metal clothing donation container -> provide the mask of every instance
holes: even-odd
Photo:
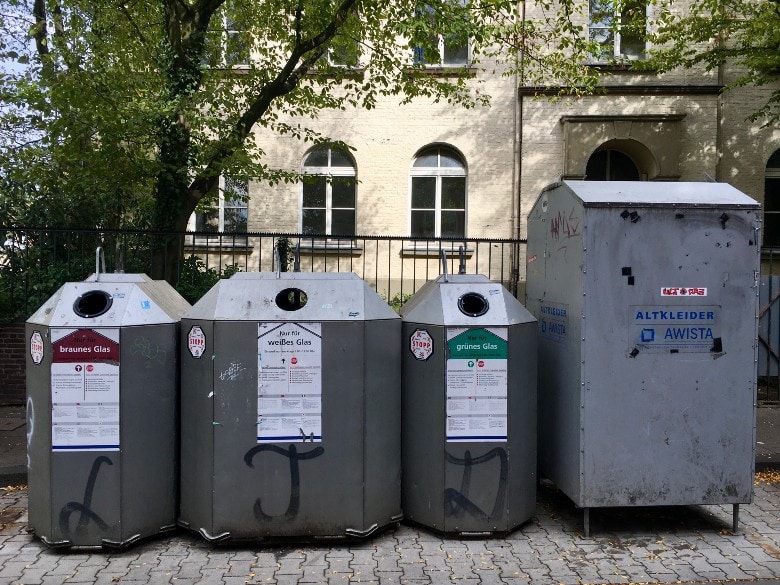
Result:
[[[755,201],[727,184],[701,183],[563,181],[543,190],[528,218],[527,305],[539,322],[539,441],[540,473],[554,482],[579,507],[584,508],[585,532],[589,532],[590,507],[719,504],[733,504],[735,531],[738,525],[738,504],[752,501],[754,457],[760,208]]]
[[[181,485],[180,524],[215,542],[364,537],[380,528],[400,522],[400,318],[365,282],[352,273],[283,273],[240,273],[219,282],[184,316],[182,328]]]
[[[403,330],[403,403],[402,432],[403,449],[402,502],[406,519],[442,533],[484,535],[510,532],[534,514],[536,491],[536,330],[535,318],[502,286],[481,275],[444,275],[425,284],[402,308]]]
[[[84,282],[65,283],[26,323],[27,359],[28,469],[29,527],[44,543],[58,547],[122,547],[176,527],[177,475],[177,417],[179,317],[191,306],[167,283],[140,274],[96,274]]]

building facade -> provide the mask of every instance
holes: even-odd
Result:
[[[233,188],[238,194],[248,189],[249,203],[236,203],[229,190],[212,216],[191,225],[254,231],[348,236],[340,239],[321,238],[302,243],[302,253],[321,259],[338,249],[359,257],[365,252],[349,242],[349,235],[368,234],[410,238],[393,262],[429,262],[439,251],[431,252],[424,239],[433,237],[510,239],[526,237],[526,217],[541,189],[560,178],[656,181],[721,181],[729,183],[765,205],[764,245],[780,246],[780,129],[748,121],[748,116],[766,102],[773,88],[726,88],[737,74],[725,67],[719,71],[685,70],[662,75],[631,70],[630,61],[643,58],[647,47],[642,36],[609,32],[609,18],[603,1],[592,0],[586,28],[605,50],[593,58],[593,66],[602,68],[601,92],[587,97],[549,99],[560,92],[558,87],[528,87],[518,75],[504,75],[499,63],[483,63],[473,69],[473,85],[492,97],[491,106],[466,109],[420,98],[401,106],[396,98],[383,98],[374,110],[323,111],[317,119],[300,121],[315,131],[353,147],[349,153],[258,130],[253,137],[267,154],[268,166],[302,171],[307,181],[273,186],[253,182]],[[447,75],[447,67],[468,65],[468,48],[460,48],[429,69],[431,75]],[[520,281],[524,280],[525,259],[520,255],[515,261]],[[250,255],[263,253],[248,246],[240,252]],[[607,64],[614,55],[622,65]]]

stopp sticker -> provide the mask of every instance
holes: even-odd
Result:
[[[33,363],[37,365],[41,363],[43,359],[44,355],[44,346],[42,338],[40,332],[36,330],[31,336],[30,341],[30,353]]]
[[[204,353],[206,348],[206,337],[200,326],[196,325],[190,329],[188,336],[188,348],[192,356],[199,359]]]
[[[410,337],[410,350],[416,359],[422,361],[427,360],[433,353],[433,340],[427,330],[423,329],[417,329]]]

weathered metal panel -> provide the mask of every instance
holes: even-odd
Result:
[[[122,521],[120,541],[124,542],[136,535],[151,535],[164,532],[174,527],[177,513],[179,453],[177,433],[178,423],[179,377],[179,323],[125,327],[120,330],[122,352],[121,393],[121,412],[125,423],[121,427],[121,501]]]
[[[28,321],[28,407],[30,426],[28,471],[31,527],[44,542],[63,547],[128,546],[140,538],[154,536],[175,524],[177,431],[176,410],[178,375],[178,321],[187,304],[167,283],[156,283],[144,275],[103,275],[99,282],[67,283]]]
[[[585,215],[579,203],[567,189],[545,189],[529,214],[528,233],[526,307],[538,318],[538,384],[539,468],[542,475],[552,480],[576,502],[580,502],[581,434],[582,394],[580,384],[582,372],[582,331],[584,252]]]
[[[400,396],[401,382],[401,319],[387,320],[373,320],[365,322],[363,343],[365,347],[363,375],[365,391],[364,406],[365,411],[363,467],[365,471],[364,515],[363,530],[369,530],[374,524],[385,525],[400,521],[402,515],[401,498],[401,404]],[[398,343],[388,343],[388,340],[398,340]]]
[[[583,298],[580,352],[572,351],[577,344],[557,343],[540,336],[540,415],[555,422],[544,438],[554,447],[540,446],[542,468],[579,507],[748,503],[751,499],[754,449],[758,295],[758,206],[736,190],[710,184],[686,185],[682,199],[674,185],[655,184],[659,194],[642,201],[650,187],[618,196],[611,183],[583,185],[577,182],[566,182],[542,193],[529,218],[529,254],[546,260],[545,272],[528,269],[529,304],[541,320],[544,316],[543,291],[571,289],[569,295]],[[586,239],[578,238],[584,258],[579,270],[556,251],[560,238],[550,237],[552,216],[581,221]],[[574,359],[581,359],[581,374],[574,366]],[[570,274],[580,272],[580,287]],[[568,457],[552,461],[557,452]],[[579,462],[572,456],[579,449]]]
[[[214,535],[212,496],[214,476],[214,436],[216,419],[214,408],[214,374],[215,338],[213,321],[182,318],[180,338],[181,372],[180,401],[180,465],[179,513],[178,522],[184,526],[205,531],[207,536]],[[189,346],[194,331],[199,333],[196,338],[204,340],[202,347]]]
[[[399,318],[364,282],[352,274],[306,275],[287,273],[280,275],[246,275],[217,284],[183,320],[183,331],[200,324],[205,333],[213,325],[213,337],[205,336],[214,370],[183,376],[185,392],[200,394],[212,392],[213,406],[200,399],[182,411],[183,439],[196,423],[186,419],[191,416],[205,426],[202,410],[213,411],[211,443],[210,481],[203,465],[196,469],[193,454],[182,455],[182,478],[199,478],[186,493],[183,489],[181,523],[215,541],[241,541],[296,538],[363,536],[400,519],[400,444],[399,417],[400,407]],[[290,427],[296,408],[292,396],[268,397],[291,411],[271,421],[259,410],[261,372],[268,381],[278,374],[287,377],[303,376],[315,394],[299,400],[320,400],[319,415],[299,428]],[[307,303],[284,309],[289,289],[298,289]],[[209,526],[204,525],[203,507],[214,511]],[[290,354],[271,352],[271,348],[288,347]],[[278,437],[270,431],[276,423],[281,425]]]
[[[445,357],[446,338],[443,327],[409,321],[404,319],[402,329],[402,387],[403,391],[402,408],[402,503],[405,519],[445,532],[444,500],[445,472],[446,399],[444,390],[446,382]],[[428,331],[432,340],[432,355],[425,360],[416,360],[409,350],[410,340],[417,330]]]
[[[440,278],[421,289],[413,299],[402,308],[403,326],[403,468],[402,495],[405,516],[410,520],[444,533],[477,534],[506,533],[526,521],[534,512],[536,487],[536,347],[534,319],[522,305],[501,287],[483,276],[454,275]],[[463,431],[448,408],[463,383],[468,387],[472,375],[486,390],[486,395],[472,398],[488,405],[482,414],[473,413],[479,420],[467,420],[468,431]],[[502,418],[503,437],[495,435],[493,417]],[[504,391],[505,414],[496,405],[502,403],[501,395]],[[476,357],[461,359],[472,351]]]
[[[52,356],[52,346],[47,328],[36,324],[27,323],[25,328],[26,334],[26,350],[27,422],[28,507],[29,526],[31,530],[40,535],[52,535],[51,484],[51,406],[50,375]],[[32,335],[40,336],[43,342],[42,356],[38,363],[33,362],[30,349]]]

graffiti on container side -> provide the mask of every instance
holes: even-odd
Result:
[[[225,370],[219,374],[219,379],[222,381],[234,381],[238,380],[242,373],[246,371],[247,369],[242,363],[231,362],[230,366]]]
[[[309,451],[299,453],[295,445],[290,445],[287,450],[269,443],[251,448],[244,456],[244,462],[248,467],[253,468],[253,458],[258,454],[264,451],[270,451],[289,458],[290,480],[290,496],[287,510],[281,515],[288,519],[295,518],[299,512],[300,504],[300,476],[299,461],[317,458],[325,452],[324,448],[319,446]],[[253,509],[256,520],[269,520],[275,517],[265,513],[262,507],[261,498],[257,497]]]
[[[576,216],[573,208],[568,216],[563,212],[559,211],[557,215],[551,219],[550,232],[553,239],[558,240],[562,237],[571,238],[579,235],[579,229],[581,222],[580,218]]]
[[[91,508],[94,490],[100,468],[102,464],[113,465],[112,461],[106,456],[99,456],[94,461],[88,478],[84,494],[83,502],[69,502],[60,510],[59,523],[60,529],[64,535],[70,534],[70,517],[73,513],[78,512],[79,516],[75,531],[77,535],[81,535],[85,533],[86,529],[90,522],[94,522],[101,530],[106,530],[108,527],[107,523],[97,514]]]
[[[139,355],[148,360],[146,366],[149,367],[151,362],[156,362],[162,364],[166,364],[168,357],[167,351],[157,344],[153,344],[147,337],[140,337],[135,339],[130,351],[135,355]]]
[[[475,518],[486,520],[490,520],[500,517],[503,511],[506,494],[508,475],[508,458],[505,448],[497,447],[476,458],[471,456],[470,451],[466,451],[462,459],[445,452],[446,462],[463,467],[460,490],[452,488],[446,488],[444,492],[444,499],[445,515],[456,518],[461,518],[466,513]],[[493,507],[489,514],[484,511],[469,498],[471,484],[472,470],[474,466],[481,465],[489,462],[496,458],[500,460],[500,468],[497,485],[496,495]]]

